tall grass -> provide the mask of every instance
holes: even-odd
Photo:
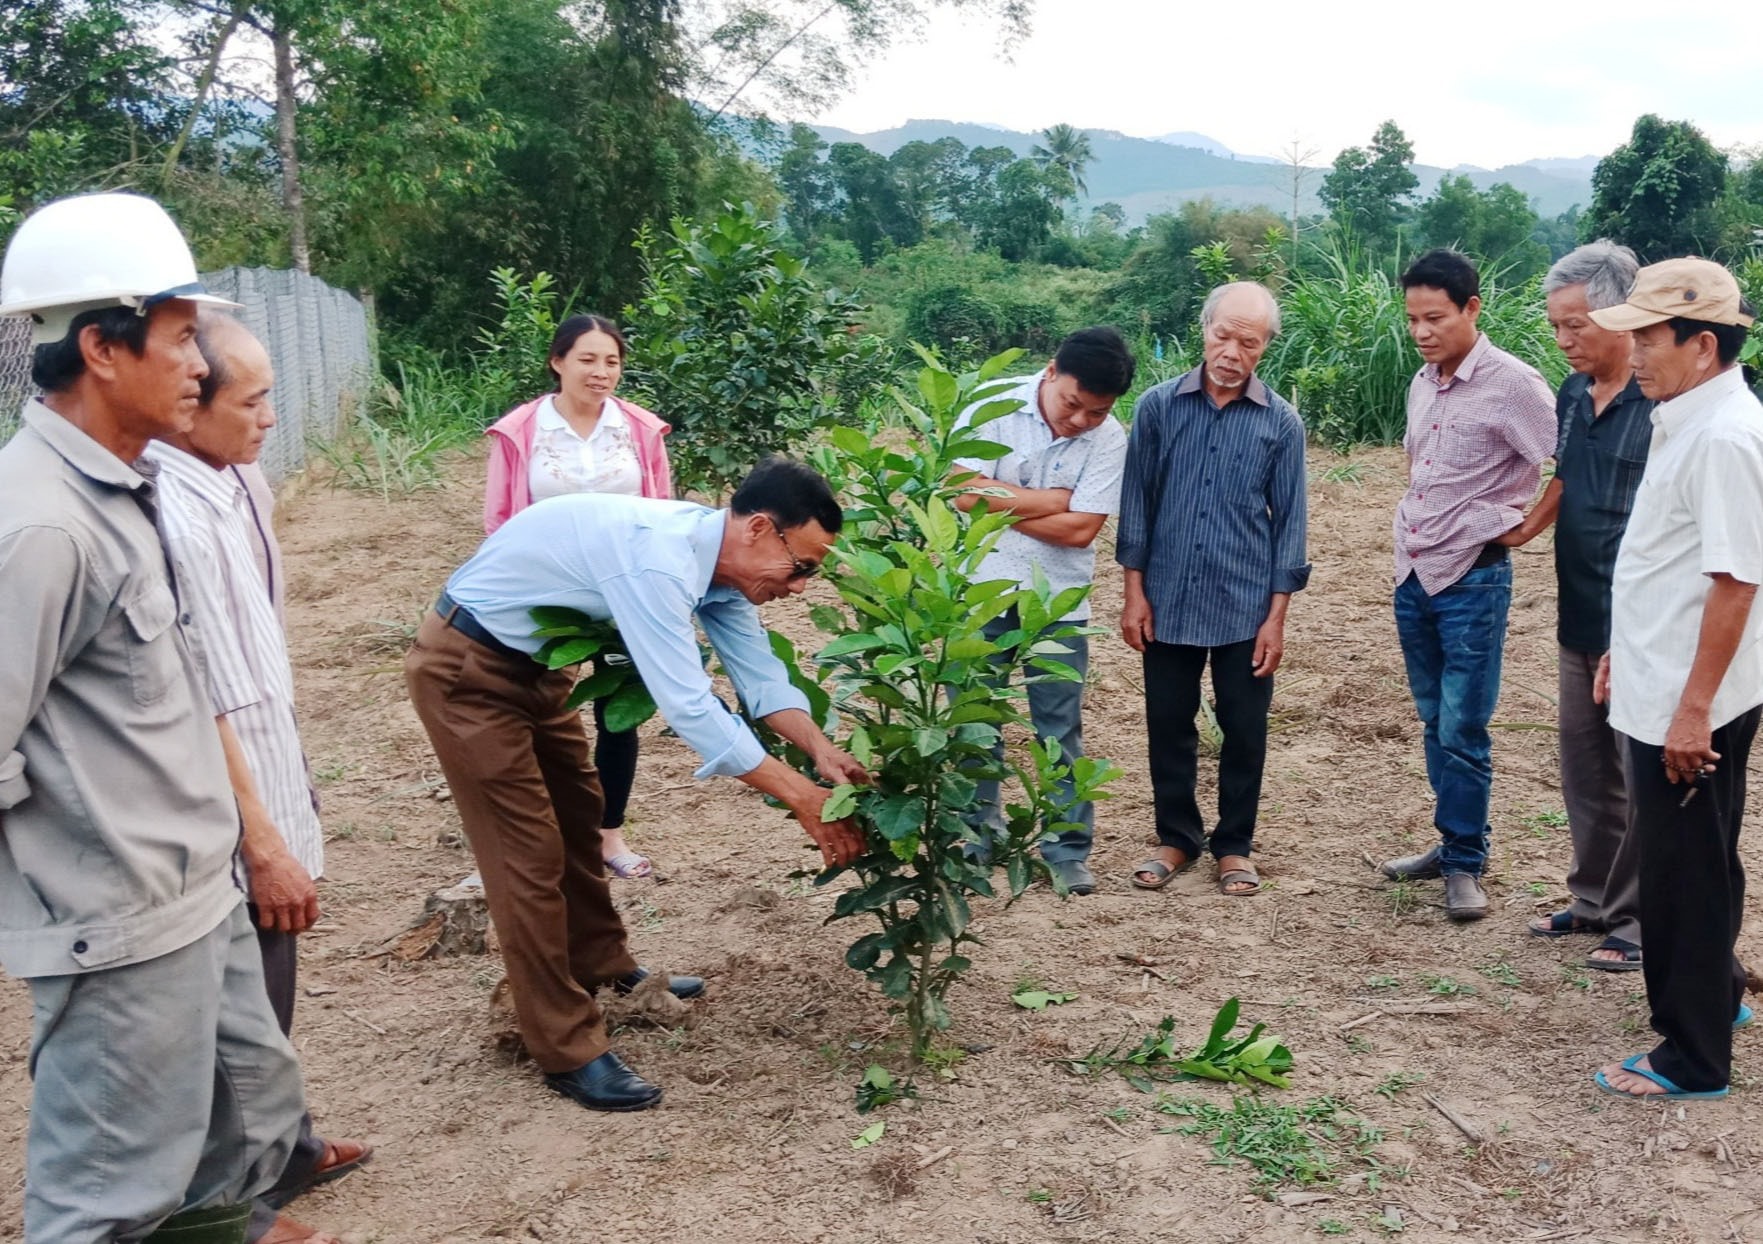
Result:
[[[313,440],[310,450],[330,466],[332,485],[377,493],[384,498],[440,487],[445,458],[473,442],[500,412],[505,377],[487,374],[475,368],[451,366],[439,357],[424,357],[397,364],[398,383],[384,382],[334,441]]]
[[[1408,335],[1403,291],[1392,273],[1338,253],[1326,254],[1324,271],[1303,276],[1286,287],[1281,300],[1284,325],[1260,366],[1261,377],[1297,407],[1314,436],[1337,448],[1359,443],[1396,444],[1405,432],[1407,390],[1421,360]],[[1494,278],[1484,282],[1479,326],[1494,343],[1537,368],[1552,385],[1558,385],[1568,371],[1548,325],[1538,278],[1510,290],[1499,289]]]

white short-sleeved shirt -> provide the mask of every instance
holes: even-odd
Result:
[[[529,491],[533,502],[561,495],[588,492],[640,496],[642,491],[642,471],[628,422],[621,408],[611,397],[605,398],[597,424],[587,438],[580,437],[558,410],[553,397],[547,396],[538,409],[529,466]]]
[[[1653,410],[1654,431],[1647,463],[1617,558],[1613,577],[1610,725],[1645,744],[1662,745],[1682,695],[1695,656],[1711,574],[1725,573],[1744,583],[1763,584],[1763,407],[1744,385],[1740,369],[1733,368]],[[1716,729],[1763,702],[1763,606],[1752,606],[1738,649],[1714,697],[1710,717]]]
[[[1012,381],[1013,390],[993,401],[1016,400],[1020,408],[981,426],[983,438],[1009,447],[1009,453],[997,460],[962,459],[956,464],[1007,484],[1033,489],[1070,489],[1070,512],[1109,515],[1118,514],[1127,443],[1126,431],[1112,414],[1096,427],[1074,437],[1056,439],[1040,409],[1038,395],[1044,372]],[[979,580],[1006,579],[1029,585],[1037,565],[1054,593],[1093,582],[1095,561],[1094,544],[1074,548],[1052,544],[1013,529],[1007,530],[976,572]],[[1087,622],[1091,607],[1087,599],[1062,620]],[[962,416],[963,425],[973,415],[971,410]]]

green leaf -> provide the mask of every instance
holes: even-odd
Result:
[[[588,639],[575,639],[563,641],[550,650],[545,662],[550,669],[555,670],[579,664],[600,651],[602,645],[599,641]]]
[[[573,693],[580,697],[582,702],[598,699],[613,693],[628,680],[636,676],[633,667],[626,665],[603,665],[586,678],[579,680]]]
[[[913,744],[919,755],[929,758],[941,752],[949,743],[949,731],[939,728],[926,727],[913,730]]]
[[[878,1121],[862,1131],[851,1143],[852,1150],[858,1150],[869,1147],[879,1141],[886,1132],[886,1121]]]
[[[809,616],[816,628],[826,633],[837,635],[844,631],[846,624],[846,615],[838,607],[827,605],[815,605],[810,608]]]
[[[1202,1051],[1208,1055],[1216,1052],[1223,1047],[1227,1036],[1237,1024],[1240,1010],[1239,998],[1231,997],[1217,1012],[1206,1043]]]
[[[1050,1005],[1060,1005],[1071,1002],[1079,996],[1075,993],[1055,993],[1044,990],[1023,990],[1012,995],[1012,1000],[1017,1006],[1036,1012],[1043,1011]]]
[[[830,791],[821,811],[821,820],[829,822],[843,820],[852,815],[856,807],[858,787],[851,784],[839,784]]]
[[[633,679],[628,681],[613,694],[606,704],[604,712],[606,727],[609,731],[620,733],[635,729],[655,715],[658,707],[646,688],[639,680]]]
[[[557,606],[538,606],[529,610],[529,615],[538,626],[544,628],[560,628],[567,627],[579,630],[611,626],[605,620],[595,619],[584,613],[572,608]]]
[[[889,933],[872,933],[861,937],[848,948],[845,958],[848,967],[858,971],[868,971],[878,960],[889,939]]]
[[[851,633],[836,638],[819,651],[817,659],[823,662],[846,655],[867,652],[887,646],[887,641],[875,634],[863,633]]]

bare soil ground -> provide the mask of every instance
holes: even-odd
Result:
[[[1496,1240],[1701,1241],[1763,1238],[1763,1113],[1755,1108],[1758,1036],[1741,1035],[1734,1097],[1667,1108],[1619,1102],[1593,1090],[1592,1069],[1650,1044],[1640,978],[1581,971],[1589,941],[1527,938],[1524,920],[1559,903],[1569,850],[1555,773],[1553,573],[1545,543],[1519,556],[1497,736],[1491,918],[1464,928],[1444,924],[1436,883],[1393,889],[1364,864],[1430,841],[1428,792],[1388,604],[1388,517],[1403,485],[1399,452],[1313,461],[1313,584],[1293,608],[1257,849],[1268,889],[1253,900],[1220,897],[1199,868],[1157,894],[1132,890],[1125,879],[1147,844],[1150,810],[1137,660],[1118,640],[1098,639],[1088,704],[1089,746],[1127,771],[1098,815],[1098,895],[1062,903],[1043,888],[978,913],[986,943],[955,995],[952,1041],[978,1050],[924,1083],[922,1100],[859,1117],[852,1091],[867,1062],[902,1070],[899,1035],[881,1000],[841,959],[858,925],[822,926],[832,899],[788,878],[811,860],[803,836],[736,782],[693,783],[694,760],[677,739],[647,738],[629,835],[658,862],[657,879],[617,885],[635,946],[649,965],[705,973],[711,984],[689,1027],[629,1026],[616,1047],[669,1094],[658,1112],[594,1116],[553,1095],[498,1043],[488,1002],[501,971],[494,956],[413,963],[382,952],[434,891],[471,869],[427,743],[404,698],[400,657],[426,602],[477,541],[480,466],[461,462],[445,491],[386,501],[307,482],[282,508],[303,724],[329,831],[324,924],[305,939],[297,1038],[321,1130],[372,1139],[380,1150],[369,1169],[295,1207],[354,1244],[498,1240],[972,1241],[1282,1241],[1321,1237]],[[1382,1131],[1376,1169],[1350,1158],[1316,1199],[1258,1193],[1249,1166],[1214,1164],[1209,1146],[1116,1075],[1081,1079],[1059,1061],[1175,1016],[1182,1041],[1199,1042],[1217,1006],[1232,995],[1291,1044],[1299,1067],[1286,1104],[1329,1095]],[[0,1238],[18,1238],[27,1101],[28,997],[11,981],[0,988]],[[1009,995],[1024,979],[1079,996],[1039,1014],[1013,1007]],[[1105,556],[1095,620],[1112,626],[1120,604],[1119,576]],[[1386,1004],[1457,1001],[1454,1015],[1389,1014],[1347,1027]],[[1487,1132],[1476,1148],[1424,1098],[1429,1093]],[[806,640],[805,609],[783,604],[768,619]],[[1189,1084],[1169,1094],[1229,1105],[1225,1089]],[[854,1151],[853,1137],[879,1117],[889,1125],[879,1143]]]

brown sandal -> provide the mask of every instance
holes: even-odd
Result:
[[[1195,861],[1179,848],[1167,848],[1174,851],[1179,858],[1179,862],[1173,866],[1159,857],[1152,857],[1135,866],[1130,879],[1133,886],[1140,889],[1155,890],[1163,888],[1177,875],[1191,867]],[[1142,874],[1149,874],[1153,880],[1144,880]]]
[[[1220,894],[1230,897],[1248,897],[1259,893],[1261,886],[1260,878],[1251,860],[1245,856],[1225,856],[1218,861],[1219,868],[1217,883]],[[1226,861],[1240,861],[1240,866],[1226,868]],[[1246,889],[1232,889],[1231,886],[1248,885]]]

